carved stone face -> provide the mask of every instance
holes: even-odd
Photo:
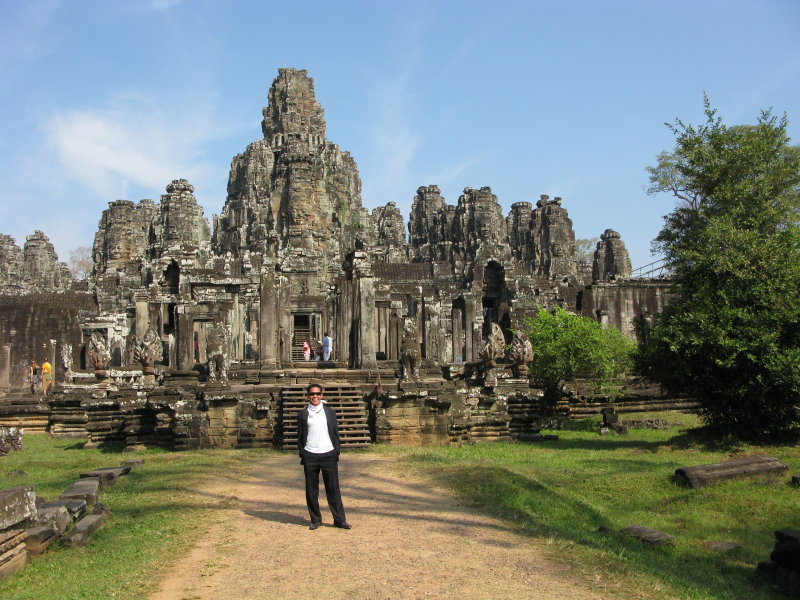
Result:
[[[477,233],[480,239],[485,240],[490,237],[493,229],[494,213],[491,206],[479,204],[475,208],[474,216],[476,233]]]

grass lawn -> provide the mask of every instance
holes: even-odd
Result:
[[[707,448],[683,431],[697,424],[694,414],[660,413],[629,418],[659,418],[682,423],[663,430],[630,429],[628,436],[598,436],[595,418],[568,422],[569,430],[558,431],[559,441],[532,443],[488,443],[461,447],[417,448],[374,446],[367,451],[395,456],[398,469],[411,471],[453,491],[463,502],[512,523],[522,534],[538,537],[552,548],[552,558],[570,565],[613,597],[742,600],[785,598],[754,574],[756,564],[771,554],[774,529],[800,528],[800,489],[788,485],[791,474],[800,472],[800,446]],[[2,600],[71,600],[120,598],[138,600],[148,597],[172,559],[189,549],[215,518],[215,511],[236,501],[229,494],[208,494],[203,483],[217,477],[244,478],[268,450],[147,451],[134,454],[81,448],[82,442],[28,434],[24,451],[0,459],[0,488],[33,483],[39,498],[55,499],[83,470],[118,465],[127,458],[142,456],[146,462],[105,492],[102,501],[114,514],[88,547],[63,549],[56,545],[0,586]],[[791,465],[788,475],[777,480],[742,480],[694,490],[678,486],[671,479],[676,468],[719,461],[749,453],[765,453]],[[668,532],[677,538],[675,547],[653,548],[619,533],[600,533],[600,525],[617,530],[633,523]],[[705,545],[709,541],[736,541],[742,549],[722,556]],[[13,469],[26,470],[27,477],[8,476]]]
[[[569,430],[557,431],[559,441],[530,443],[492,443],[458,447],[403,449],[376,446],[375,451],[397,454],[404,466],[449,489],[468,504],[512,522],[528,535],[546,538],[554,545],[554,556],[607,583],[617,578],[626,581],[622,588],[646,598],[743,600],[785,598],[754,573],[757,562],[768,559],[774,543],[774,529],[800,528],[800,489],[788,485],[792,474],[800,471],[800,447],[708,447],[694,441],[684,430],[697,425],[697,416],[677,413],[654,413],[646,415],[622,415],[621,419],[661,418],[677,424],[666,430],[630,429],[626,436],[598,436],[597,417],[568,423]],[[752,479],[726,482],[714,487],[687,489],[671,481],[676,468],[720,461],[750,453],[768,454],[790,465],[789,474],[777,480]],[[615,531],[633,524],[664,531],[676,537],[675,547],[651,547]],[[741,545],[741,549],[724,555],[708,549],[707,541],[730,541]],[[607,526],[616,532],[600,533],[599,526]]]
[[[34,557],[28,567],[0,584],[0,597],[4,600],[27,600],[142,599],[155,589],[160,574],[172,558],[189,549],[215,517],[215,510],[235,502],[235,498],[204,493],[204,481],[220,476],[235,478],[248,474],[254,461],[268,450],[211,450],[180,452],[152,450],[133,454],[82,448],[83,441],[53,439],[44,435],[25,435],[25,450],[0,459],[0,489],[33,483],[38,498],[54,500],[81,472],[101,467],[118,466],[123,460],[142,456],[146,461],[104,492],[101,500],[114,513],[87,547],[61,548],[57,543],[41,556]],[[16,468],[25,471],[28,476],[12,477],[7,474]]]

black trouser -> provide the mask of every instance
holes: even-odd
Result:
[[[322,523],[322,518],[319,505],[319,473],[322,472],[328,506],[333,516],[334,524],[341,524],[346,522],[340,491],[338,473],[338,458],[334,451],[323,454],[314,454],[303,450],[303,456],[305,480],[306,501],[312,523]]]

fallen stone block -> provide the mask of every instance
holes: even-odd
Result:
[[[44,505],[41,509],[51,508],[60,506],[66,508],[73,520],[77,520],[83,516],[87,508],[87,504],[86,500],[78,498],[74,498],[72,499],[61,499],[50,502]]]
[[[0,490],[0,530],[8,529],[29,518],[36,514],[36,501],[34,489],[33,485],[26,485]]]
[[[33,556],[41,555],[57,538],[56,531],[48,526],[36,526],[26,531],[24,540],[28,553]]]
[[[110,467],[98,469],[83,473],[78,476],[83,479],[97,477],[100,481],[101,488],[109,487],[114,484],[119,477],[130,472],[130,466],[126,467]]]
[[[675,545],[675,539],[672,535],[656,530],[641,526],[631,525],[620,530],[621,533],[627,534],[641,541],[654,546],[665,545]]]
[[[724,554],[732,553],[732,552],[740,550],[743,547],[739,544],[734,542],[726,542],[706,540],[704,543],[708,548],[719,553]]]
[[[74,527],[66,534],[60,538],[60,543],[66,547],[70,547],[80,545],[88,545],[91,540],[92,535],[103,525],[104,517],[102,514],[93,514],[85,517],[76,523]]]
[[[21,541],[20,543],[8,550],[0,554],[0,580],[6,579],[26,566],[28,562],[28,553],[24,541]]]
[[[59,499],[84,499],[88,504],[92,504],[96,503],[100,495],[100,478],[96,477],[87,477],[89,478],[80,479],[76,481],[63,493],[59,497]]]
[[[62,535],[73,522],[73,517],[64,505],[54,506],[44,508],[40,508],[37,514],[32,520],[38,525],[49,527],[55,531],[57,535]]]
[[[129,459],[122,462],[120,466],[125,467],[134,468],[143,465],[145,461],[143,458],[132,458],[134,459]]]
[[[11,529],[0,532],[0,555],[19,545],[20,543],[24,543],[24,538],[25,530],[20,527]]]
[[[675,480],[679,483],[695,488],[717,484],[722,481],[741,478],[783,475],[788,469],[788,465],[768,456],[756,455],[728,460],[723,462],[676,469],[675,474]]]

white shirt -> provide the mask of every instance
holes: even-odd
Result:
[[[306,444],[304,450],[314,454],[322,454],[333,451],[334,449],[328,430],[326,414],[321,403],[318,410],[314,410],[316,407],[309,405],[307,426],[308,424],[308,430]]]

